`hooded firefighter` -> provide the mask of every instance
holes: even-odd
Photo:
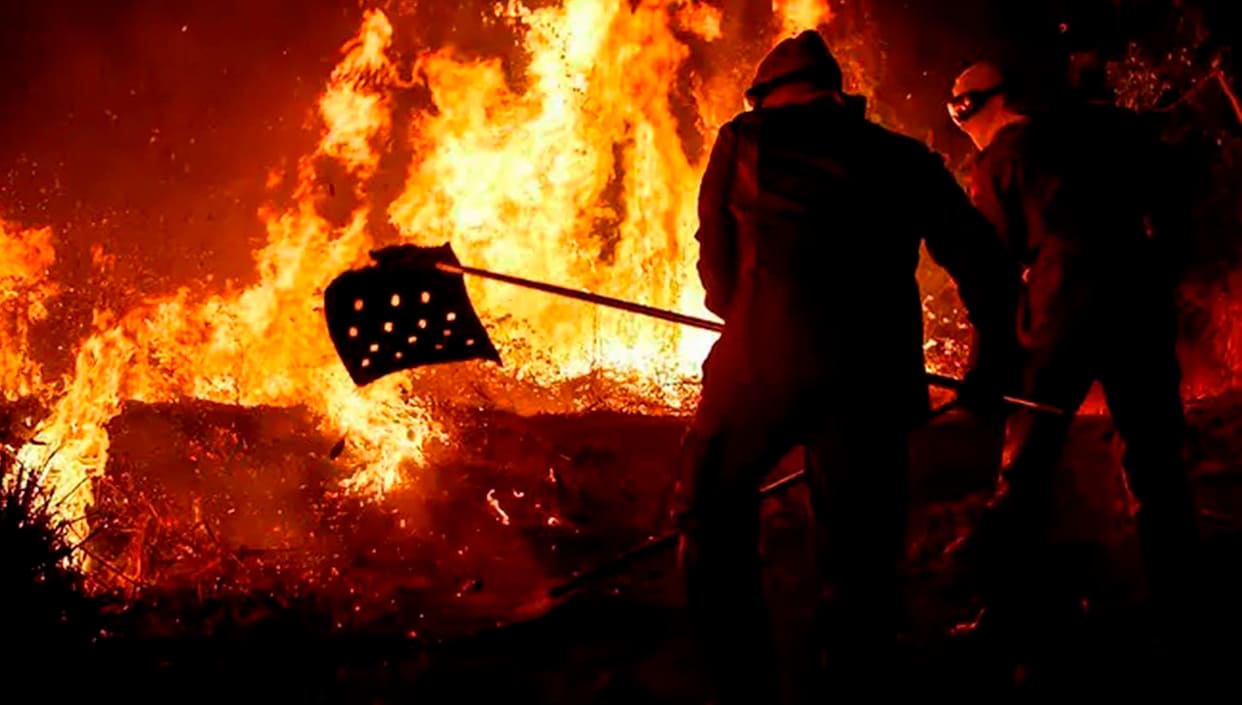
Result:
[[[684,443],[680,487],[681,553],[690,607],[723,701],[771,703],[776,671],[769,644],[758,552],[759,512],[756,489],[767,471],[794,447],[805,446],[817,532],[817,554],[826,597],[821,632],[833,672],[860,677],[890,662],[902,605],[899,575],[907,513],[907,436],[929,411],[923,352],[922,309],[916,275],[922,243],[955,280],[978,337],[962,403],[998,399],[1013,351],[1018,272],[986,220],[973,206],[938,156],[921,143],[867,121],[862,100],[843,92],[841,70],[818,33],[807,32],[782,42],[764,59],[746,96],[753,107],[720,128],[700,189],[699,269],[708,307],[725,321],[724,331],[704,363],[701,401]]]

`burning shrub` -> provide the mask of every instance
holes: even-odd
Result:
[[[84,590],[84,577],[68,560],[73,549],[68,539],[68,521],[56,518],[52,498],[40,486],[38,472],[22,464],[4,447],[0,446],[0,552],[5,558],[0,573],[0,590],[7,602],[0,614],[0,653],[6,653],[7,666],[38,667],[36,660],[47,661],[48,653],[37,647],[47,647],[55,650],[57,662],[64,665],[64,658],[82,654],[100,634],[103,626],[99,601]],[[22,664],[23,659],[30,659],[32,663]]]

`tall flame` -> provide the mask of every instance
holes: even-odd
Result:
[[[468,262],[692,312],[702,312],[702,293],[693,274],[694,203],[701,166],[685,156],[668,94],[688,50],[673,35],[672,24],[692,20],[700,32],[712,33],[712,13],[654,2],[573,0],[533,11],[513,1],[500,13],[521,30],[530,58],[528,89],[512,91],[497,61],[465,61],[448,49],[425,53],[416,63],[437,108],[411,125],[415,156],[404,191],[388,208],[402,237],[419,242],[451,241]],[[402,482],[404,468],[424,462],[427,443],[446,434],[424,406],[404,395],[396,377],[356,390],[334,354],[317,311],[322,287],[339,272],[362,263],[371,247],[368,190],[393,127],[391,93],[404,87],[388,55],[394,29],[383,12],[369,11],[318,102],[324,129],[316,150],[299,162],[294,203],[263,211],[269,241],[255,254],[256,284],[203,298],[184,289],[120,315],[100,311],[36,443],[21,448],[22,461],[42,468],[65,516],[85,518],[108,453],[107,423],[127,400],[154,402],[193,398],[243,405],[302,405],[319,414],[326,432],[348,434],[360,470],[343,484],[349,490],[381,495]],[[712,336],[510,289],[471,283],[472,295],[520,376],[547,383],[596,370],[632,379],[692,378]],[[318,213],[318,168],[324,160],[341,165],[353,179],[358,206],[340,226]],[[526,338],[548,353],[527,353]]]
[[[694,275],[692,240],[700,165],[689,161],[682,147],[668,93],[689,50],[673,36],[667,3],[646,1],[633,8],[628,0],[569,0],[562,5],[532,10],[510,2],[503,15],[521,28],[530,58],[527,88],[518,94],[507,83],[500,60],[466,61],[449,48],[428,53],[417,61],[437,110],[417,123],[416,152],[404,192],[389,208],[391,219],[406,239],[430,245],[450,240],[468,263],[675,309],[703,313],[702,292]],[[552,352],[544,358],[518,358],[518,373],[546,382],[601,369],[624,375],[661,376],[668,381],[694,374],[713,337],[503,286],[470,281],[471,295],[485,317],[507,319],[495,328],[502,355],[530,338]]]
[[[255,256],[258,281],[254,285],[195,301],[188,288],[130,311],[118,319],[105,311],[95,314],[95,331],[81,346],[72,376],[35,442],[20,449],[23,462],[44,470],[46,484],[58,498],[63,515],[83,519],[92,501],[92,480],[101,473],[107,460],[108,438],[105,426],[126,400],[153,402],[192,398],[243,405],[303,405],[321,415],[325,429],[348,434],[366,465],[345,483],[348,488],[382,493],[399,483],[402,464],[422,461],[424,442],[441,432],[423,408],[399,395],[397,380],[378,383],[364,390],[356,390],[336,358],[317,310],[321,288],[335,275],[363,260],[371,245],[365,208],[358,208],[343,226],[334,227],[316,212],[316,159],[332,159],[362,178],[374,172],[380,156],[376,148],[391,127],[385,96],[371,88],[375,76],[393,70],[385,55],[393,30],[384,14],[371,12],[334,73],[318,106],[326,128],[316,151],[300,162],[296,203],[283,211],[264,212],[269,241]],[[89,521],[81,520],[76,534],[85,535]]]
[[[426,51],[414,60],[415,84],[405,82],[390,55],[394,29],[384,12],[368,11],[317,102],[323,130],[316,148],[297,163],[292,200],[263,210],[268,242],[254,254],[255,283],[206,296],[188,287],[118,315],[100,310],[37,440],[19,450],[22,461],[41,469],[65,516],[86,517],[108,456],[107,424],[128,400],[160,402],[192,398],[244,406],[302,406],[318,416],[325,434],[347,435],[354,474],[342,482],[344,491],[380,496],[402,484],[411,468],[427,466],[432,446],[451,440],[449,428],[428,400],[412,397],[398,374],[357,390],[334,353],[319,311],[323,287],[340,272],[364,263],[381,226],[404,241],[434,245],[450,241],[465,263],[704,316],[703,295],[694,264],[697,190],[705,156],[688,157],[682,138],[688,128],[710,137],[719,105],[677,103],[673,95],[690,50],[674,33],[687,30],[708,41],[720,37],[720,13],[695,0],[569,0],[533,9],[513,0],[497,6],[498,16],[517,30],[528,60],[525,76],[510,80],[500,59],[467,59],[451,47]],[[688,399],[683,382],[695,380],[714,335],[488,282],[467,280],[471,296],[515,379],[544,386],[593,374],[672,409]],[[16,280],[28,289],[39,284],[51,259],[50,232],[3,229],[0,237],[25,243]],[[376,202],[372,185],[392,144],[408,145],[410,161],[401,193],[389,203]],[[775,3],[785,32],[818,26],[830,18],[827,3],[789,0]],[[345,173],[354,207],[343,219],[321,214],[323,169]],[[38,380],[28,365],[10,369],[8,350],[27,351],[24,329],[0,328],[5,389],[12,379]],[[407,124],[397,124],[394,103],[400,91],[424,88],[432,105]],[[0,269],[0,286],[16,291],[8,269]],[[76,533],[86,535],[90,521],[81,520]],[[391,223],[371,222],[378,212]]]

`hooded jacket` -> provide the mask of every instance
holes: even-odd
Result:
[[[922,242],[954,279],[979,338],[974,350],[975,380],[1001,374],[1012,357],[1019,272],[986,219],[973,206],[939,157],[918,141],[891,132],[865,119],[863,100],[840,93],[840,71],[817,33],[808,33],[779,44],[763,62],[747,95],[760,106],[737,116],[719,130],[701,186],[698,271],[706,293],[706,306],[725,321],[725,329],[704,366],[705,403],[747,403],[709,389],[714,383],[770,391],[785,398],[831,395],[842,405],[861,394],[889,395],[898,417],[914,418],[929,407],[923,355],[923,313],[916,276]],[[768,101],[779,86],[798,86],[790,100]]]

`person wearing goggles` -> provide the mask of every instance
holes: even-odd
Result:
[[[1101,384],[1113,422],[1125,446],[1122,463],[1128,484],[1140,506],[1135,519],[1159,634],[1172,643],[1189,623],[1181,615],[1195,599],[1199,537],[1189,485],[1182,463],[1184,420],[1176,342],[1175,276],[1163,243],[1183,237],[1187,215],[1177,199],[1167,152],[1142,117],[1107,103],[1068,100],[1039,111],[1023,110],[1009,92],[1015,82],[996,63],[980,62],[959,75],[947,104],[950,117],[979,149],[971,178],[970,196],[1024,270],[1018,334],[1024,350],[1022,395],[1071,411],[1077,410],[1096,381]],[[987,608],[972,633],[999,637],[1018,650],[1018,661],[1033,664],[1031,647],[1045,655],[1056,652],[1056,633],[1081,614],[1079,593],[1063,583],[1046,549],[1055,505],[1055,475],[1073,418],[1014,411],[1007,420],[1004,460],[995,494],[972,534],[954,550],[961,565],[976,578]]]
[[[954,123],[969,136],[979,150],[984,150],[992,141],[996,134],[1009,125],[1026,121],[1026,115],[1009,104],[1009,85],[998,66],[989,62],[981,62],[970,67],[958,77],[953,88],[952,95],[945,105]]]

